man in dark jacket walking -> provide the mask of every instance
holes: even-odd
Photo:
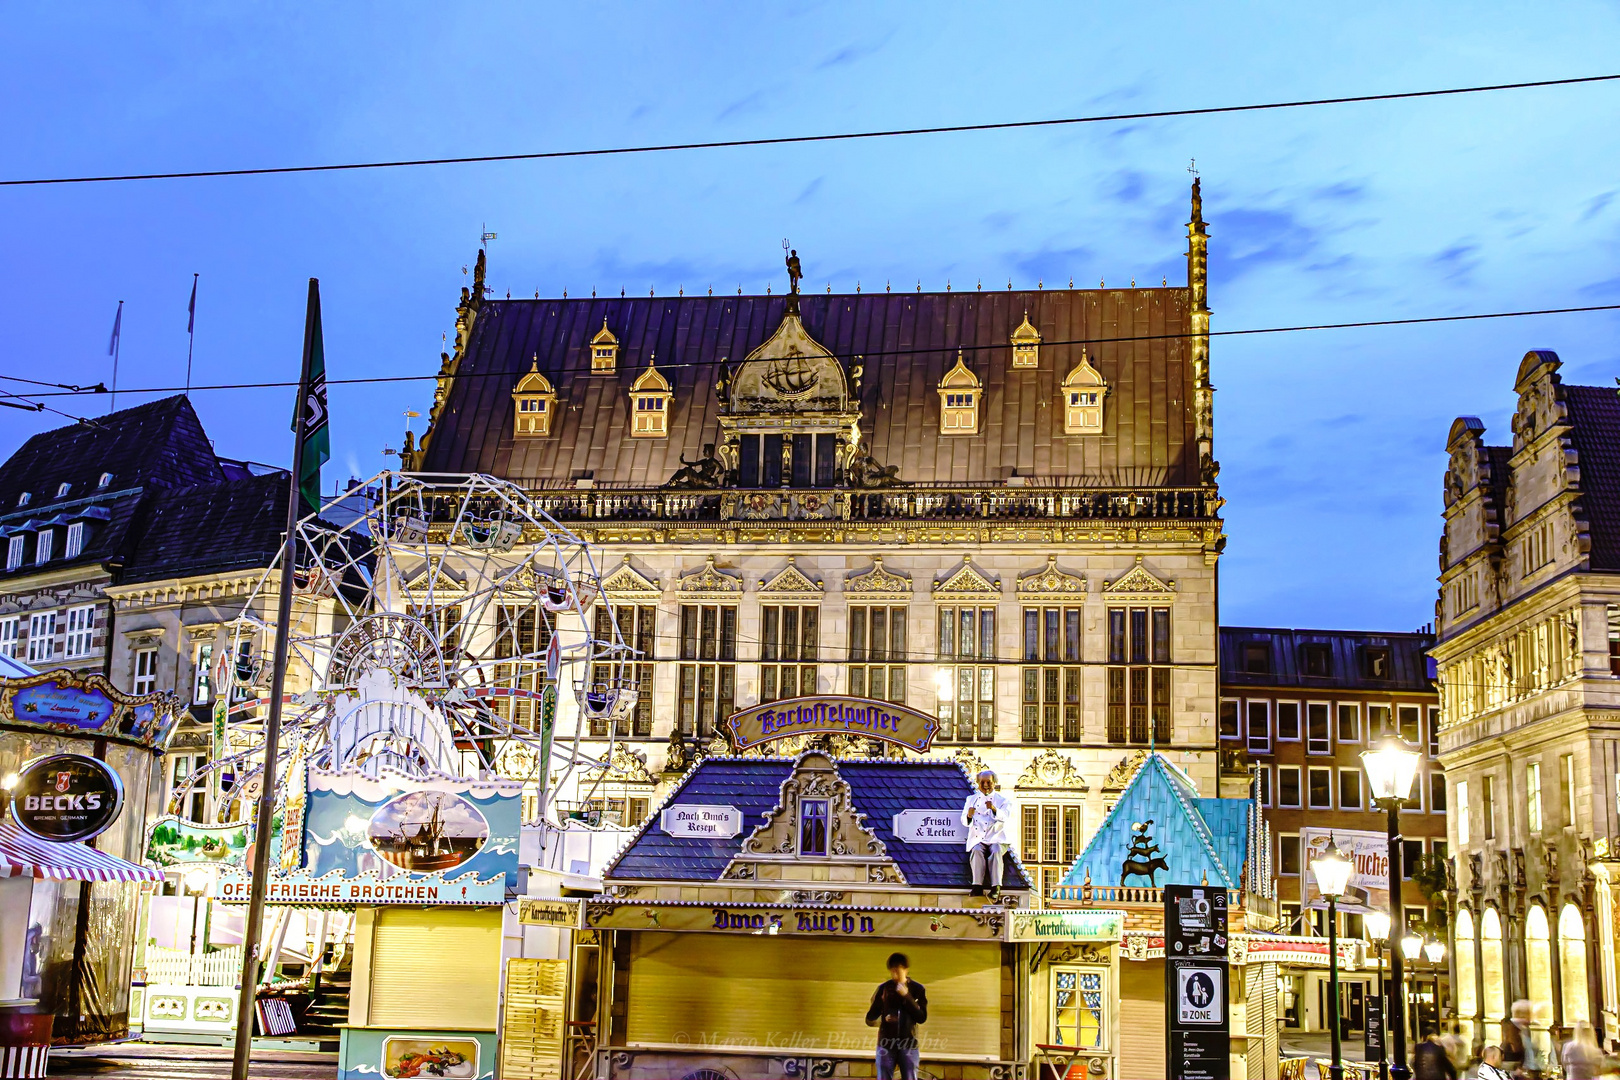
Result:
[[[909,979],[909,960],[903,953],[893,953],[886,962],[891,977],[879,985],[873,994],[865,1019],[867,1025],[880,1028],[875,1060],[878,1080],[893,1080],[894,1070],[898,1067],[901,1080],[917,1080],[920,1054],[915,1028],[927,1020],[927,1001],[924,985]]]
[[[1456,1080],[1457,1072],[1439,1041],[1437,1032],[1432,1027],[1427,1030],[1425,1039],[1414,1048],[1412,1057],[1413,1073],[1413,1080]]]

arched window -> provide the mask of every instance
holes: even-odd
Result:
[[[512,392],[515,414],[514,434],[519,437],[543,437],[549,435],[557,393],[543,374],[539,373],[536,359],[529,372],[517,383]]]
[[[1459,1016],[1463,1018],[1473,1018],[1478,1012],[1476,992],[1475,957],[1475,928],[1472,913],[1465,907],[1458,911],[1455,927],[1455,954],[1456,984],[1453,989]]]
[[[1064,398],[1064,430],[1066,434],[1102,434],[1104,410],[1103,401],[1108,392],[1108,388],[1102,377],[1091,364],[1083,346],[1080,363],[1065,378],[1062,387]]]
[[[1527,968],[1527,986],[1529,999],[1533,1002],[1552,1002],[1550,951],[1550,925],[1545,909],[1539,904],[1532,904],[1527,915],[1525,929]]]
[[[619,347],[619,342],[615,335],[608,329],[607,321],[604,316],[602,329],[593,337],[590,344],[591,352],[591,370],[593,374],[611,374],[615,372]]]
[[[1483,1004],[1483,1018],[1488,1022],[1499,1022],[1506,1017],[1505,986],[1505,972],[1503,962],[1503,945],[1500,919],[1495,907],[1486,907],[1482,914],[1480,932],[1484,999]]]
[[[656,368],[654,359],[650,358],[649,368],[631,384],[630,393],[631,435],[635,437],[666,437],[669,431],[669,404],[673,397],[670,383]]]
[[[1558,927],[1564,1025],[1571,1025],[1580,1020],[1590,1021],[1587,973],[1586,929],[1581,912],[1573,903],[1563,905],[1558,921]]]
[[[940,432],[944,435],[974,435],[979,433],[979,403],[982,387],[981,380],[966,366],[960,348],[957,361],[954,367],[943,376],[937,389],[941,399]]]

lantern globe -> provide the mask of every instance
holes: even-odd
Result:
[[[1414,932],[1410,932],[1401,939],[1401,946],[1403,954],[1407,960],[1416,960],[1421,957],[1424,944],[1424,939],[1421,935]]]
[[[1331,837],[1328,846],[1310,864],[1320,893],[1325,899],[1336,900],[1346,892],[1353,865],[1340,851]]]
[[[1389,737],[1378,748],[1362,752],[1361,756],[1373,800],[1378,803],[1406,801],[1410,796],[1420,757],[1417,751],[1400,740]]]
[[[1444,961],[1446,954],[1446,946],[1444,942],[1437,940],[1432,940],[1424,945],[1424,953],[1429,962],[1437,965]]]
[[[1384,941],[1388,939],[1391,923],[1391,917],[1387,912],[1376,910],[1370,910],[1363,915],[1363,925],[1369,936],[1369,940]]]

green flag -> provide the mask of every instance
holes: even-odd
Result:
[[[300,496],[300,518],[314,514],[320,509],[320,468],[330,458],[326,383],[318,282],[311,278],[306,319],[306,334],[304,364],[304,380],[307,390],[304,408],[301,465],[298,481]]]

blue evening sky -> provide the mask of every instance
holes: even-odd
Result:
[[[173,386],[184,380],[187,296],[200,272],[195,381],[229,382],[296,377],[307,276],[322,279],[329,375],[431,374],[483,224],[492,231],[490,282],[498,293],[781,288],[781,238],[800,249],[810,289],[954,286],[1183,280],[1189,157],[1204,175],[1216,329],[1620,302],[1620,146],[1615,139],[1620,83],[1466,97],[1047,130],[615,158],[352,173],[0,190],[0,324],[7,330],[1,372],[81,383],[110,378],[107,341],[117,300],[125,300],[122,385]],[[1620,7],[1571,4],[1146,5],[598,5],[579,13],[544,5],[288,5],[70,4],[9,7],[0,47],[0,175],[11,177],[438,156],[1035,118],[1493,83],[1620,72]],[[1620,373],[1615,312],[1465,324],[1216,339],[1217,445],[1230,542],[1222,564],[1222,622],[1406,630],[1432,620],[1444,437],[1455,414],[1474,413],[1505,443],[1516,364],[1529,347],[1557,349],[1568,381],[1604,384]],[[329,481],[384,468],[410,408],[426,414],[432,383],[335,388]],[[220,453],[275,463],[290,456],[287,391],[213,391],[193,396]],[[0,452],[58,420],[3,410]],[[106,411],[106,399],[52,402],[69,411]]]

